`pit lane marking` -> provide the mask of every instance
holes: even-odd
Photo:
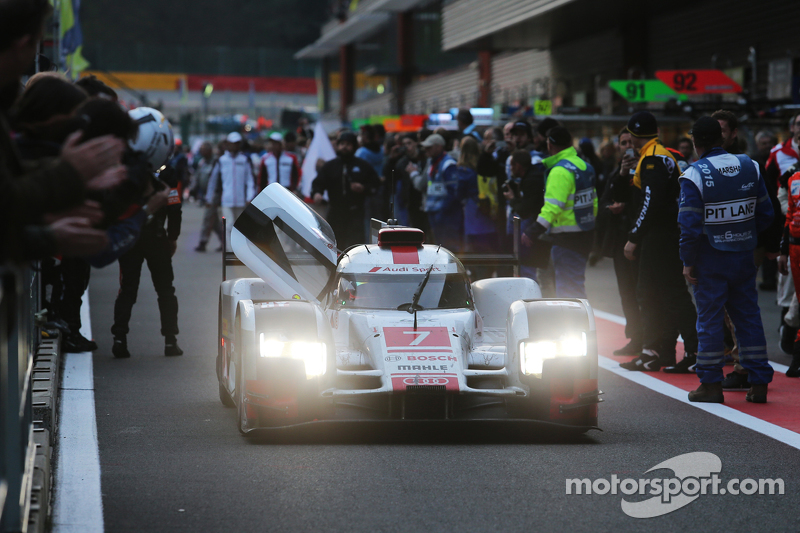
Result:
[[[94,393],[92,352],[65,354],[64,372],[59,407],[59,459],[55,473],[54,492],[53,533],[104,533],[100,467]],[[89,308],[89,289],[84,293],[81,311],[82,333],[88,340],[92,338]]]
[[[620,368],[619,362],[598,354],[598,366],[628,380],[683,403],[717,416],[728,421],[765,435],[800,450],[800,434],[765,421],[722,404],[689,402],[686,391],[643,372],[630,371]],[[593,310],[596,317],[621,325],[625,325],[625,318],[602,311]],[[784,372],[789,367],[770,361],[775,370]]]

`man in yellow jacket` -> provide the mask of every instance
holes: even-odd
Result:
[[[546,169],[545,202],[535,222],[526,231],[522,239],[523,245],[530,246],[533,240],[547,231],[552,241],[551,258],[555,267],[556,297],[575,298],[586,298],[585,285],[585,269],[592,246],[598,203],[595,187],[595,176],[593,167],[579,157],[574,147],[571,134],[564,127],[558,126],[547,131],[547,148],[550,156],[542,161]]]

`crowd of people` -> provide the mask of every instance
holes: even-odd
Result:
[[[103,267],[119,260],[121,286],[114,313],[114,356],[129,357],[126,336],[143,263],[147,261],[158,297],[166,355],[178,355],[178,303],[174,293],[171,260],[181,228],[181,201],[190,196],[205,205],[198,252],[204,252],[212,233],[228,244],[233,223],[252,199],[269,184],[279,183],[325,213],[341,250],[366,241],[371,217],[423,229],[429,242],[441,244],[455,253],[507,253],[519,245],[522,274],[539,282],[550,296],[584,299],[586,265],[604,256],[613,259],[629,342],[614,354],[636,356],[620,366],[633,371],[697,372],[703,385],[689,397],[694,401],[722,401],[722,388],[748,388],[751,401],[766,401],[766,385],[772,378],[756,294],[756,268],[763,266],[762,290],[777,290],[782,313],[780,346],[794,357],[787,376],[800,376],[800,315],[796,291],[800,267],[800,167],[798,163],[800,116],[792,118],[789,138],[778,146],[770,132],[758,132],[752,158],[742,154],[738,116],[723,109],[696,122],[690,135],[669,148],[660,143],[657,119],[646,110],[633,115],[614,141],[595,148],[590,138],[576,143],[567,127],[553,119],[511,121],[503,127],[476,128],[468,109],[457,113],[458,131],[442,129],[393,134],[373,124],[335,133],[335,159],[317,162],[308,197],[302,193],[302,165],[312,133],[303,122],[296,132],[271,133],[263,146],[233,131],[217,146],[204,142],[191,160],[181,147],[173,151],[171,127],[159,112],[146,108],[124,111],[113,90],[91,76],[74,83],[53,72],[30,74],[49,7],[45,0],[1,0],[0,5],[0,179],[3,225],[2,262],[41,260],[51,326],[64,330],[67,351],[95,350],[96,344],[80,334],[80,305],[92,267]],[[474,279],[507,273],[487,265],[471,270]],[[678,361],[675,344],[682,336],[685,355]],[[513,219],[520,220],[519,242],[514,244]],[[146,137],[155,128],[169,128],[168,135]],[[721,374],[725,362],[736,363],[728,377]],[[221,215],[231,222],[222,232]]]
[[[0,5],[0,195],[2,223],[0,250],[2,264],[22,264],[40,260],[42,293],[48,320],[43,332],[63,332],[62,348],[69,353],[96,350],[97,344],[81,335],[81,301],[89,282],[91,267],[104,268],[118,260],[120,268],[120,289],[114,309],[114,355],[121,358],[130,357],[126,340],[131,309],[136,300],[142,264],[146,259],[158,297],[166,356],[182,355],[178,342],[178,304],[173,285],[172,259],[181,227],[181,186],[177,167],[168,164],[174,147],[171,125],[159,111],[150,108],[124,109],[113,90],[92,76],[73,82],[57,72],[32,73],[50,4],[45,0],[1,0]]]

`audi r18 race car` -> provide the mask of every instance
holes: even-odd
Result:
[[[237,409],[237,426],[243,434],[259,428],[277,428],[319,421],[364,420],[387,421],[430,420],[534,420],[578,431],[596,428],[600,398],[595,325],[592,309],[585,299],[543,299],[535,281],[520,277],[486,279],[470,283],[466,269],[454,254],[438,245],[425,244],[422,230],[383,224],[374,244],[362,244],[338,253],[333,232],[325,220],[279,184],[272,184],[259,194],[235,222],[230,240],[233,253],[258,277],[224,280],[220,289],[217,371],[221,403]]]

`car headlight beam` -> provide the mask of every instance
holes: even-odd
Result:
[[[259,342],[260,356],[264,358],[283,358],[303,361],[307,379],[309,379],[323,375],[326,370],[326,363],[327,347],[325,343],[319,342],[291,341],[282,341],[268,337],[262,332],[259,337]]]
[[[560,357],[579,357],[586,356],[588,352],[586,332],[582,332],[578,334],[567,334],[556,340],[541,340],[522,342],[519,349],[521,369],[522,373],[528,375],[542,375],[544,360]]]

